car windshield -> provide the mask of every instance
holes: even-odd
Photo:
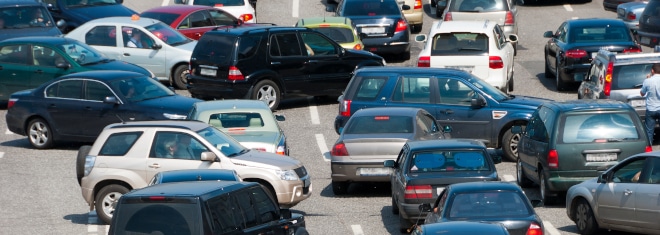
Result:
[[[633,121],[633,117],[628,113],[612,113],[591,112],[587,113],[579,113],[568,115],[562,118],[560,126],[564,127],[559,134],[560,137],[559,142],[564,143],[601,143],[625,141],[632,141],[639,140],[641,133],[639,133]]]
[[[75,8],[76,7],[86,7],[90,6],[107,5],[113,5],[118,4],[116,0],[66,0],[64,1],[67,7]]]
[[[176,95],[174,92],[158,81],[152,78],[145,76],[140,76],[138,77],[132,77],[119,80],[115,80],[110,82],[111,87],[116,91],[119,91],[120,96],[126,101],[132,103],[168,96]]]
[[[249,149],[243,147],[240,143],[230,136],[219,130],[214,127],[208,127],[197,132],[197,133],[216,148],[226,156],[229,157],[233,157],[238,156],[249,151]]]
[[[466,55],[487,55],[488,51],[489,38],[486,34],[472,33],[441,33],[433,36],[433,41],[431,51],[431,56],[443,56]]]
[[[479,78],[473,75],[470,75],[466,80],[481,90],[487,95],[496,100],[500,101],[504,100],[509,99],[510,96],[490,84]]]
[[[246,1],[242,0],[194,0],[194,5],[202,5],[218,7],[227,6],[244,6]]]
[[[371,16],[394,15],[400,15],[401,11],[399,7],[395,1],[391,0],[365,0],[367,1],[359,0],[345,0],[346,3],[343,7],[343,16]]]
[[[312,28],[313,30],[321,33],[327,36],[338,43],[340,43],[353,42],[354,40],[353,30],[348,28],[336,27],[322,27],[318,28]]]
[[[277,125],[272,125],[274,121],[272,117],[264,116],[257,112],[221,112],[212,114],[209,117],[208,123],[217,128],[222,129],[230,134],[238,133],[239,134],[248,131],[278,131]]]
[[[448,151],[442,150],[444,151],[429,151],[414,153],[412,156],[409,166],[409,172],[414,173],[446,172],[461,171],[491,171],[490,167],[486,159],[486,153],[482,150],[452,150]]]
[[[596,42],[600,43],[604,42],[620,42],[631,41],[629,29],[624,26],[620,27],[613,25],[608,24],[604,25],[600,25],[585,27],[575,27],[571,28],[568,37],[568,41],[577,43],[586,42]]]
[[[169,26],[161,22],[145,27],[145,29],[149,31],[161,40],[170,46],[174,46],[184,44],[191,41],[191,40],[179,32],[173,29]]]
[[[508,11],[508,6],[504,2],[504,0],[454,0],[450,1],[449,12],[485,12],[504,11]]]
[[[160,21],[166,24],[171,25],[173,21],[179,17],[179,14],[170,13],[158,12],[144,12],[140,14],[141,17],[155,19]]]
[[[344,134],[364,134],[387,133],[413,133],[414,131],[412,117],[406,116],[378,115],[380,116],[353,116],[349,121],[343,131]]]
[[[528,204],[526,197],[521,197],[522,194],[512,191],[499,191],[485,191],[458,193],[453,197],[447,210],[447,218],[451,220],[469,220],[489,218],[503,218],[527,217],[534,213]]]
[[[44,7],[34,6],[28,7],[20,7],[0,8],[0,29],[16,29],[36,27],[36,28],[43,27],[54,27],[53,20],[49,12]]]
[[[58,46],[60,50],[64,51],[67,55],[81,65],[89,65],[111,60],[104,55],[104,54],[97,50],[89,46],[78,41],[72,40],[66,40],[65,43]]]

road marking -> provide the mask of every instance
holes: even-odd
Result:
[[[309,98],[308,99],[309,107],[311,119],[312,124],[318,125],[320,122],[318,111],[318,109],[314,101],[312,100],[315,98],[311,97]]]
[[[566,10],[567,11],[572,12],[573,10],[571,6],[569,5],[571,4],[564,4],[563,6]]]
[[[292,10],[292,17],[294,18],[298,18],[299,16],[299,0],[293,0],[292,5],[293,3]]]
[[[4,152],[0,152],[0,158],[3,158],[4,154]]]
[[[544,221],[543,222],[544,226],[546,231],[551,235],[561,235],[561,234],[550,222]]]
[[[6,134],[13,134],[13,132],[11,132],[8,128],[5,133]]]
[[[353,229],[353,234],[356,235],[364,235],[363,231],[362,230],[360,225],[351,225],[352,231]]]
[[[315,134],[317,144],[322,154],[325,161],[330,161],[330,155],[327,147],[326,144],[324,136],[321,134]]]
[[[167,6],[169,4],[169,0],[163,0],[163,1],[161,5],[162,6]]]
[[[511,175],[505,174],[507,175],[503,175],[502,178],[502,180],[508,182],[512,182],[516,181],[515,177],[514,177]]]

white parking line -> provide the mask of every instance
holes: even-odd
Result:
[[[563,6],[566,10],[567,11],[572,12],[573,10],[571,6],[569,5],[571,4],[564,4]]]
[[[364,235],[363,231],[362,230],[360,225],[351,225],[352,231],[353,229],[353,234],[356,235]]]
[[[313,101],[313,97],[310,97],[308,100],[310,113],[312,125],[313,124],[317,125],[320,124],[320,120],[318,112],[318,109],[315,102]]]
[[[322,154],[325,161],[330,161],[330,155],[327,147],[325,143],[326,143],[323,134],[315,134],[316,139],[318,147]]]
[[[503,175],[502,178],[502,180],[508,182],[512,182],[516,181],[515,177],[511,175],[510,175],[506,174],[508,175]]]
[[[163,1],[161,5],[162,6],[167,6],[169,4],[169,0],[163,0]]]
[[[12,132],[8,129],[7,128],[5,134],[13,134],[13,132]]]
[[[3,158],[4,154],[4,152],[0,152],[0,158]]]
[[[561,234],[550,222],[544,221],[543,222],[544,226],[546,231],[551,235],[561,235]]]
[[[298,18],[299,14],[299,0],[293,0],[292,3],[293,4],[292,9],[292,17],[294,18]]]

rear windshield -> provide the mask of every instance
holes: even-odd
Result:
[[[389,15],[400,15],[401,11],[395,0],[345,0],[346,2],[343,8],[343,16],[366,16]]]
[[[179,17],[179,16],[180,15],[171,13],[151,12],[145,12],[140,15],[140,16],[145,18],[149,18],[158,20],[168,25],[171,25],[173,21]]]
[[[485,34],[471,33],[443,33],[434,35],[431,53],[432,56],[455,55],[479,55],[488,52],[489,37]]]
[[[621,27],[613,25],[603,25],[605,26],[583,27],[573,27],[568,35],[569,42],[601,42],[604,40],[610,42],[620,42],[631,41],[629,33],[629,29],[626,27]]]
[[[485,12],[504,11],[508,11],[508,5],[504,1],[506,0],[450,0],[449,11],[454,12]]]
[[[615,66],[613,72],[612,90],[627,89],[640,89],[647,75],[651,72],[652,63],[645,64],[638,64]]]
[[[201,221],[203,221],[200,214],[200,206],[192,201],[182,201],[175,203],[147,203],[141,202],[120,204],[115,215],[117,217],[113,224],[114,234],[202,234],[201,227],[202,229]]]
[[[211,61],[215,64],[216,63],[219,65],[225,65],[229,63],[232,57],[233,50],[236,37],[228,35],[215,35],[211,36],[202,36],[199,41],[193,52],[193,56],[199,61]]]
[[[457,151],[444,151],[422,152],[413,154],[412,161],[410,165],[409,172],[415,173],[434,172],[470,171],[491,171],[490,166],[487,161],[485,152],[481,150],[459,150]]]
[[[357,77],[353,80],[361,82],[357,85],[356,94],[352,99],[357,101],[364,100],[368,101],[376,99],[381,90],[387,82],[388,77],[384,76],[367,76],[363,77]]]
[[[323,34],[327,36],[333,40],[339,43],[353,42],[354,40],[353,30],[352,29],[336,27],[326,27],[322,28],[311,28],[314,30]]]
[[[448,217],[452,220],[462,220],[478,218],[526,217],[532,214],[532,210],[527,203],[527,199],[519,193],[510,191],[484,191],[482,192],[474,192],[460,193],[455,195],[448,209],[449,210]]]
[[[559,133],[560,138],[559,142],[568,143],[580,143],[603,142],[636,141],[640,139],[640,135],[630,113],[594,113],[582,113],[566,115],[562,119],[560,125],[565,127]]]
[[[219,7],[226,6],[241,6],[245,5],[245,1],[243,0],[194,0],[194,5],[198,5],[215,6]]]
[[[344,129],[343,133],[348,134],[362,134],[385,133],[411,133],[414,131],[412,117],[406,116],[353,116],[349,121]]]

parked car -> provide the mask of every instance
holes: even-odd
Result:
[[[156,173],[149,183],[148,186],[159,184],[175,182],[196,181],[242,181],[235,170],[221,169],[187,169],[183,170],[179,170],[163,171]]]
[[[62,35],[61,29],[66,25],[66,21],[55,21],[46,7],[46,5],[37,1],[15,0],[0,1],[0,20],[2,21],[2,25],[0,25],[0,41],[11,38],[33,36],[58,36]]]
[[[383,160],[395,160],[402,147],[407,141],[418,140],[435,140],[449,138],[450,127],[442,128],[437,124],[433,116],[425,110],[419,108],[397,107],[383,107],[358,110],[349,120],[346,125],[340,132],[340,136],[330,151],[331,159],[331,169],[332,189],[335,195],[346,194],[351,182],[389,182],[391,170],[389,167],[383,167]]]
[[[639,41],[641,45],[647,46],[652,48],[659,45],[660,35],[660,18],[658,18],[658,9],[660,6],[660,1],[656,0],[649,0],[647,5],[641,15],[639,19],[639,29],[637,32],[637,36]]]
[[[395,0],[341,0],[335,10],[333,6],[328,8],[329,11],[335,12],[335,16],[338,16],[350,18],[356,25],[357,30],[365,46],[364,50],[380,54],[396,54],[399,59],[408,60],[410,57],[410,48],[409,39],[410,31],[409,24],[402,12],[410,10],[411,6],[403,4],[400,8]]]
[[[515,52],[512,43],[517,42],[517,35],[510,34],[506,36],[497,23],[490,21],[437,21],[433,24],[427,39],[426,35],[419,35],[414,39],[425,44],[418,57],[417,67],[424,67],[453,68],[463,70],[478,77],[506,93],[514,90],[514,56]]]
[[[646,109],[645,98],[640,95],[640,89],[644,81],[651,72],[651,68],[654,63],[660,63],[660,53],[646,53],[620,54],[604,50],[600,50],[593,60],[589,71],[578,89],[578,99],[608,99],[617,100],[628,104],[634,108],[639,116],[644,121]]]
[[[289,155],[289,150],[285,135],[278,123],[286,118],[282,115],[275,115],[265,102],[257,100],[215,100],[195,103],[192,108],[187,118],[191,120],[199,120],[217,128],[236,139],[245,147],[261,151],[276,153],[282,155]]]
[[[449,185],[437,198],[432,206],[428,203],[424,204],[420,207],[423,211],[429,212],[424,222],[427,225],[438,223],[450,223],[454,221],[475,221],[482,222],[499,223],[504,225],[510,234],[520,235],[527,234],[545,234],[545,226],[522,189],[514,183],[504,182],[469,182]]]
[[[304,216],[298,213],[293,213],[288,209],[280,209],[266,188],[256,183],[250,182],[181,182],[156,185],[132,191],[122,196],[117,203],[116,214],[113,218],[108,234],[114,235],[129,234],[192,234],[196,235],[207,234],[300,234],[307,235]]]
[[[417,226],[412,232],[413,235],[422,235],[445,234],[449,235],[450,234],[478,234],[501,235],[509,235],[509,233],[504,225],[497,223],[480,222],[464,221],[453,221],[451,222],[430,224]]]
[[[545,65],[545,74],[547,78],[556,78],[557,91],[561,91],[567,89],[569,85],[581,82],[598,50],[605,47],[610,51],[618,53],[623,53],[642,52],[641,48],[624,22],[617,19],[592,18],[590,19],[572,19],[564,21],[554,33],[551,31],[546,31],[543,36],[549,39],[546,44],[544,49]]]
[[[321,33],[332,39],[346,49],[362,50],[364,46],[351,19],[344,17],[312,17],[308,18],[303,18],[298,21],[295,26],[298,27],[304,27],[312,29]]]
[[[60,37],[40,36],[38,37],[23,37],[8,39],[0,42],[0,79],[0,102],[7,102],[11,94],[18,91],[35,88],[56,78],[68,74],[92,70],[120,70],[137,72],[150,77],[154,76],[150,71],[134,64],[116,61],[105,56],[100,52],[87,45],[76,40]]]
[[[642,2],[645,0],[603,0],[603,3],[602,3],[604,10],[610,11],[617,12],[617,7],[622,4],[633,2]]]
[[[277,108],[281,100],[288,97],[303,96],[338,96],[348,83],[355,68],[371,65],[376,66],[385,66],[385,59],[370,52],[344,49],[334,41],[321,33],[308,28],[276,26],[257,26],[220,30],[213,30],[204,34],[195,48],[190,59],[191,72],[188,78],[188,89],[192,96],[203,99],[251,99],[265,101],[273,111]]]
[[[385,67],[368,67],[356,70],[353,78],[342,95],[338,100],[339,104],[334,126],[337,134],[352,114],[363,108],[382,107],[414,107],[423,108],[433,115],[441,126],[450,126],[452,130],[451,134],[452,138],[468,138],[482,140],[488,147],[502,148],[505,156],[513,161],[517,160],[517,152],[519,135],[515,135],[510,132],[511,127],[517,125],[525,125],[538,105],[549,100],[531,97],[508,95],[475,76],[464,71],[454,69],[401,67],[389,66]]]
[[[230,13],[235,17],[244,21],[248,23],[257,23],[256,6],[256,0],[174,0],[174,4],[199,5],[210,6],[218,8]]]
[[[175,119],[184,119],[192,104],[201,100],[178,95],[152,78],[139,73],[123,71],[88,71],[63,76],[49,81],[34,89],[17,92],[10,96],[6,117],[6,123],[9,130],[17,134],[26,136],[33,147],[39,149],[45,149],[53,147],[57,142],[62,141],[93,142],[107,124],[128,121]]]
[[[385,160],[383,165],[393,169],[390,178],[392,193],[392,214],[399,214],[400,228],[401,232],[409,232],[410,228],[424,219],[428,211],[423,212],[419,209],[421,204],[435,201],[436,196],[441,196],[449,185],[463,182],[486,181],[499,181],[495,163],[499,163],[502,159],[492,154],[481,141],[468,139],[450,139],[446,140],[431,140],[411,141],[404,144],[395,160]]]
[[[656,220],[660,214],[659,194],[660,188],[660,152],[654,152],[637,154],[627,158],[597,177],[573,186],[568,190],[566,197],[566,212],[569,218],[575,222],[580,234],[600,234],[599,229],[615,230],[645,234],[660,234],[660,228]]]
[[[235,17],[229,13],[221,9],[208,6],[173,5],[165,6],[154,8],[141,12],[139,17],[156,19],[170,26],[191,39],[198,40],[206,32],[213,29],[220,29],[240,26],[244,25],[243,20]],[[246,25],[253,25],[248,23]]]
[[[410,27],[411,32],[416,33],[420,32],[422,29],[424,16],[425,14],[423,9],[422,0],[397,0],[397,2],[401,8],[404,16],[411,28]],[[409,10],[403,10],[403,5],[409,6]]]
[[[86,43],[110,57],[139,65],[155,73],[158,80],[174,85],[180,89],[186,89],[188,66],[193,49],[198,41],[191,40],[169,26],[157,20],[135,16],[133,17],[110,17],[90,21],[68,33],[65,37],[75,39]]]
[[[523,131],[520,125],[513,129],[513,133],[522,133],[518,147],[518,160],[516,166],[518,184],[523,187],[529,187],[533,183],[539,185],[541,200],[546,204],[554,203],[557,195],[564,193],[572,186],[586,180],[599,175],[604,171],[618,162],[634,154],[652,151],[644,126],[634,109],[630,106],[619,101],[599,100],[574,100],[561,102],[548,102],[540,105]]]
[[[95,208],[99,218],[109,224],[114,213],[117,200],[130,190],[146,187],[155,174],[162,171],[185,169],[233,169],[246,182],[257,182],[264,186],[283,208],[290,208],[312,195],[311,177],[301,162],[292,158],[271,153],[249,150],[223,132],[205,123],[197,121],[146,121],[117,123],[106,126],[92,146],[83,146],[79,149],[76,164],[76,172],[81,188],[82,196],[91,209]],[[177,151],[187,145],[190,151]],[[170,155],[174,143],[179,147]]]
[[[122,6],[123,0],[53,0],[39,0],[48,4],[48,9],[51,13],[56,21],[64,20],[66,23],[66,27],[62,30],[65,34],[89,21],[100,18],[120,16],[131,16],[138,13],[133,10],[123,5]]]
[[[626,24],[635,37],[639,28],[639,21],[646,6],[648,2],[646,1],[635,1],[619,4],[616,9],[617,14],[617,18],[622,20]]]
[[[481,21],[486,20],[496,22],[507,37],[511,34],[518,35],[517,16],[517,12],[516,3],[519,1],[507,0],[447,0],[448,2],[446,8],[436,8],[436,16],[444,21],[470,21],[477,20]],[[514,55],[517,54],[517,42],[513,42]],[[441,10],[445,10],[441,14]]]

